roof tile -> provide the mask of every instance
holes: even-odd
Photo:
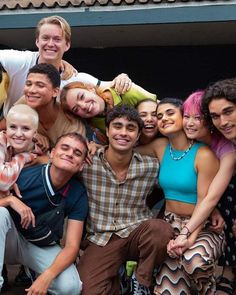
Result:
[[[48,8],[59,7],[63,7],[72,6],[77,7],[82,5],[91,6],[95,5],[97,3],[103,6],[109,4],[109,2],[114,5],[126,4],[130,5],[138,2],[138,3],[143,4],[152,2],[155,3],[165,2],[169,3],[174,2],[183,2],[194,1],[192,0],[0,0],[0,10],[6,9],[4,10],[22,9],[47,7]],[[203,1],[204,3],[204,0],[197,0],[199,1]],[[210,0],[213,1],[217,1],[215,0]]]
[[[109,1],[110,0],[98,0],[99,4],[102,5],[107,5]]]

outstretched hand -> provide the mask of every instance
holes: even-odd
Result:
[[[132,86],[132,82],[130,78],[129,78],[127,74],[123,73],[120,73],[112,82],[112,87],[114,87],[117,92],[117,93],[122,94],[126,93],[131,87]]]

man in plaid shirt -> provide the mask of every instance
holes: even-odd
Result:
[[[107,115],[106,122],[109,145],[98,150],[93,159],[93,165],[84,167],[83,174],[83,180],[88,192],[89,206],[89,213],[87,221],[87,238],[84,242],[86,245],[84,253],[79,261],[78,268],[83,284],[82,295],[115,295],[119,294],[119,283],[118,272],[121,265],[127,260],[137,260],[138,265],[134,275],[145,291],[141,294],[150,294],[148,290],[152,282],[152,275],[154,268],[164,260],[166,255],[166,246],[172,235],[172,230],[168,224],[162,220],[153,218],[152,214],[146,203],[146,198],[156,181],[159,165],[156,159],[147,156],[143,156],[133,151],[139,137],[143,124],[136,110],[132,107],[123,105],[116,107]]]

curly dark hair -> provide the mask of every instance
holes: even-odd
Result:
[[[206,89],[203,95],[202,100],[202,110],[205,118],[208,122],[212,121],[210,116],[209,109],[209,105],[212,100],[221,99],[223,98],[235,104],[236,104],[236,78],[229,78],[231,79],[227,79],[221,80],[209,85]]]
[[[28,72],[27,76],[32,73],[34,73],[43,74],[47,76],[49,80],[52,84],[54,88],[60,87],[60,81],[61,83],[60,74],[59,72],[53,65],[45,63],[39,63],[41,64],[37,64],[30,68],[29,72]]]
[[[114,119],[124,117],[128,119],[130,121],[134,121],[138,124],[138,128],[140,132],[144,126],[144,124],[141,118],[140,117],[138,112],[133,106],[127,105],[123,104],[125,105],[122,105],[116,106],[107,113],[105,121],[106,125],[106,127],[109,127],[110,124]]]

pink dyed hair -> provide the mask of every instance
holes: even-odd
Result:
[[[202,116],[203,115],[201,107],[202,98],[204,93],[204,91],[200,90],[193,93],[189,96],[187,98],[184,102],[183,105],[183,114],[185,113],[189,114],[193,114]]]

